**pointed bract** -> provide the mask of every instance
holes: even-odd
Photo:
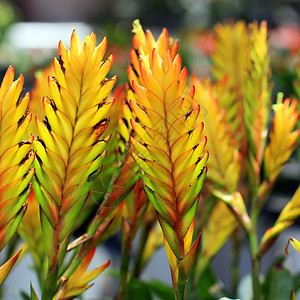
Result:
[[[8,274],[18,259],[20,255],[22,250],[21,250],[18,252],[11,258],[0,267],[0,287],[1,285]]]

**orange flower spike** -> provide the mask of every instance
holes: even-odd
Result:
[[[132,155],[142,171],[141,175],[144,182],[146,194],[157,212],[157,216],[163,231],[166,241],[177,261],[178,269],[178,276],[173,276],[173,284],[178,295],[183,296],[185,280],[199,246],[200,236],[192,246],[188,233],[195,215],[199,196],[206,173],[206,162],[209,154],[204,150],[207,139],[201,140],[203,125],[200,120],[200,106],[198,105],[192,108],[194,93],[194,87],[184,95],[187,78],[187,68],[181,69],[181,58],[179,54],[172,58],[172,51],[168,48],[161,57],[155,48],[151,54],[145,54],[144,49],[140,48],[140,83],[133,82],[132,86],[135,93],[135,101],[131,100],[130,105],[140,124],[131,119],[131,124],[137,136],[138,140],[131,138],[133,148]],[[177,289],[177,280],[180,285]],[[170,262],[172,269],[172,260]]]

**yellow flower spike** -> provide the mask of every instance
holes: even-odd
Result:
[[[206,173],[206,163],[208,156],[204,149],[206,140],[202,143],[201,139],[203,128],[200,119],[200,106],[192,107],[194,92],[193,88],[184,95],[187,79],[187,68],[181,69],[181,55],[175,55],[169,47],[163,53],[159,53],[155,46],[150,50],[147,44],[143,49],[143,35],[139,30],[139,35],[134,36],[134,48],[139,49],[139,73],[131,67],[128,79],[134,73],[138,81],[132,81],[132,88],[135,93],[134,99],[130,100],[130,105],[140,123],[131,120],[131,124],[139,139],[131,139],[133,147],[132,155],[141,170],[141,175],[144,182],[146,194],[156,210],[158,219],[163,231],[168,249],[171,268],[174,288],[179,298],[183,297],[185,283],[188,273],[196,255],[199,245],[200,235],[192,246],[190,242],[190,231],[196,211],[199,196]],[[149,45],[154,41],[149,33],[145,38],[150,40]],[[174,258],[174,254],[178,272],[174,268]],[[184,240],[189,241],[187,246]]]
[[[294,238],[289,238],[288,242],[285,248],[285,253],[287,256],[288,252],[288,248],[290,242],[294,248],[299,252],[300,252],[300,242]],[[290,296],[290,300],[297,300],[295,294],[293,290],[292,289]]]
[[[228,193],[233,193],[237,188],[240,177],[241,163],[241,155],[240,153],[232,131],[226,120],[226,112],[219,107],[219,103],[212,86],[210,82],[207,80],[203,82],[195,76],[192,76],[191,84],[195,86],[195,96],[194,101],[202,106],[201,117],[205,124],[204,129],[204,133],[208,138],[208,143],[207,148],[210,154],[210,158],[208,161],[208,178],[213,184],[214,188],[224,189]]]
[[[164,242],[167,255],[170,267],[172,279],[172,281],[174,289],[177,289],[178,279],[178,267],[177,260],[176,256],[171,249],[166,239],[167,238],[164,238]]]
[[[300,135],[300,129],[294,130],[297,121],[299,117],[299,112],[297,109],[297,100],[290,101],[289,99],[285,99],[282,104],[280,101],[280,97],[279,96],[277,104],[273,105],[274,112],[274,116],[271,125],[272,125],[270,135],[269,142],[266,147],[265,152],[264,169],[266,178],[271,181],[275,181],[290,156],[293,152],[297,145],[297,140]]]
[[[225,91],[230,91],[231,96],[217,89],[220,107],[225,109],[227,113],[226,117],[236,135],[236,138],[243,153],[247,151],[246,130],[243,117],[244,113],[243,100],[246,85],[248,78],[248,73],[251,68],[249,56],[250,46],[250,39],[247,27],[243,20],[235,23],[230,23],[223,25],[219,24],[215,26],[214,30],[216,34],[216,46],[215,51],[212,57],[213,63],[213,76],[219,81],[223,81],[225,78],[223,89],[225,86]]]
[[[36,120],[40,138],[35,140],[34,147],[37,157],[35,164],[37,170],[34,182],[35,194],[42,210],[41,215],[41,220],[44,236],[47,240],[45,244],[51,267],[48,272],[54,272],[59,257],[64,257],[66,242],[77,218],[80,213],[92,186],[101,169],[101,164],[107,152],[103,150],[110,137],[104,138],[103,134],[109,123],[107,116],[108,111],[114,103],[114,99],[107,99],[117,77],[110,79],[106,77],[112,62],[112,57],[107,58],[106,63],[103,59],[107,44],[106,39],[97,47],[95,33],[88,36],[81,43],[75,30],[71,38],[70,51],[60,41],[59,45],[59,60],[53,59],[54,76],[49,76],[48,81],[50,93],[43,101],[45,121]],[[53,293],[53,282],[45,285],[48,293]]]
[[[243,87],[246,81],[247,77],[247,70],[250,66],[249,64],[248,53],[250,44],[246,25],[243,21],[239,21],[234,24],[229,23],[224,25],[217,24],[214,29],[217,38],[216,47],[215,53],[213,55],[214,67],[213,72],[217,79],[220,80],[226,75],[228,75],[228,79],[232,87],[234,85]]]
[[[249,78],[247,81],[244,105],[245,111],[245,123],[247,130],[249,146],[249,153],[250,159],[249,163],[250,171],[250,177],[251,183],[257,186],[260,184],[260,171],[266,142],[268,121],[271,102],[270,70],[269,65],[270,59],[268,54],[267,31],[267,26],[266,22],[262,22],[260,26],[255,22],[249,26],[251,34],[250,36],[251,46],[250,52],[251,64],[251,71],[249,74]]]
[[[239,191],[237,191],[232,194],[223,194],[222,192],[215,190],[213,190],[213,194],[218,198],[225,202],[228,206],[228,207],[237,218],[237,219],[241,224],[247,232],[251,232],[253,229],[251,220],[248,214],[244,200],[242,196]]]
[[[106,116],[111,119],[106,130],[108,136],[96,143],[84,160],[77,156],[79,158],[73,161],[74,166],[78,166],[83,163],[88,159],[96,157],[97,153],[102,152],[106,147],[107,151],[107,154],[103,163],[101,174],[96,180],[91,193],[83,209],[88,212],[95,208],[95,204],[100,202],[103,198],[117,166],[117,155],[124,152],[126,143],[129,139],[129,132],[128,125],[123,117],[123,109],[128,106],[125,101],[126,97],[126,93],[122,87],[118,86],[108,98],[114,97],[115,101],[112,106],[112,101],[104,101],[100,104],[103,106],[103,110],[107,110]],[[85,220],[87,214],[81,214],[78,224]],[[96,114],[92,114],[90,118],[88,115],[93,109],[89,109],[85,114],[88,119],[96,116]],[[110,205],[111,212],[115,209],[117,205]],[[83,127],[85,123],[84,118],[80,119]],[[104,222],[104,218],[97,219],[100,223]],[[84,152],[87,150],[83,149],[79,150]],[[126,185],[124,182],[124,190],[126,189]],[[118,133],[122,130],[122,134]]]

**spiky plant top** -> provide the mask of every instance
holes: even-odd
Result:
[[[209,154],[204,150],[206,143],[206,138],[202,138],[203,124],[200,120],[200,106],[191,109],[194,92],[193,88],[185,94],[185,90],[187,78],[187,68],[181,69],[181,57],[177,54],[174,59],[171,50],[167,49],[161,56],[155,48],[150,55],[143,55],[143,49],[141,45],[140,51],[141,55],[139,67],[141,76],[139,80],[141,85],[132,80],[132,86],[136,96],[136,101],[130,101],[130,105],[140,122],[131,120],[131,124],[138,138],[131,138],[133,148],[132,155],[142,170],[141,175],[144,182],[146,194],[153,205],[155,209],[166,240],[166,246],[172,273],[173,284],[178,296],[182,298],[186,278],[189,272],[199,245],[199,236],[196,243],[191,246],[193,231],[192,223],[197,209],[199,195],[206,173],[206,162]]]
[[[71,36],[70,51],[60,41],[59,45],[59,60],[55,58],[53,62],[55,77],[49,76],[48,80],[51,97],[43,97],[43,105],[45,113],[45,120],[36,119],[39,136],[34,142],[34,147],[37,159],[35,160],[36,174],[33,182],[34,186],[34,191],[41,208],[41,221],[48,257],[50,261],[50,271],[55,269],[64,256],[68,242],[68,237],[88,195],[94,181],[101,169],[101,163],[106,153],[105,148],[110,136],[103,138],[102,136],[109,123],[109,119],[104,117],[115,100],[106,98],[117,80],[115,76],[109,80],[106,76],[112,64],[113,57],[109,56],[106,60],[103,60],[107,44],[106,38],[96,47],[96,37],[94,33],[87,35],[82,44],[75,30]]]
[[[164,28],[156,41],[151,31],[149,30],[144,31],[138,19],[133,22],[133,28],[132,32],[134,33],[133,40],[133,49],[130,50],[130,60],[131,62],[127,69],[128,78],[130,87],[132,88],[132,82],[135,81],[136,83],[143,84],[141,76],[139,64],[140,64],[140,55],[151,55],[154,48],[162,58],[166,51],[170,48],[172,60],[174,58],[178,49],[178,43],[171,37],[169,37],[168,31]],[[135,99],[135,95],[132,89],[127,90],[127,100]]]

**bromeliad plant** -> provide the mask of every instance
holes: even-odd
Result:
[[[165,244],[171,271],[173,286],[176,293],[176,299],[182,299],[184,294],[186,280],[193,264],[199,247],[200,239],[200,233],[192,245],[192,239],[194,231],[194,220],[197,209],[199,196],[206,172],[205,166],[209,152],[205,152],[206,138],[202,136],[203,124],[200,120],[200,106],[192,107],[192,103],[194,95],[194,89],[185,92],[187,77],[187,68],[181,69],[181,58],[166,47],[166,38],[164,48],[160,47],[164,32],[157,43],[158,47],[153,49],[151,54],[145,54],[142,45],[155,43],[150,33],[145,36],[140,25],[135,22],[134,29],[136,34],[135,41],[139,46],[138,50],[140,62],[139,68],[140,72],[139,84],[133,80],[132,87],[136,96],[135,101],[131,100],[130,105],[140,123],[131,120],[131,125],[137,135],[137,139],[131,138],[133,149],[132,155],[141,169],[141,175],[146,193],[155,210],[165,238]]]
[[[113,292],[118,299],[150,299],[157,297],[164,299],[215,299],[224,296],[236,297],[238,283],[240,279],[237,263],[244,235],[248,238],[252,264],[253,300],[276,299],[271,291],[270,272],[262,283],[260,276],[260,261],[282,231],[292,225],[299,215],[300,187],[282,211],[273,227],[269,228],[259,241],[257,231],[259,215],[282,169],[297,146],[300,130],[295,129],[299,114],[296,100],[284,99],[280,93],[276,100],[271,120],[271,85],[266,23],[247,25],[241,22],[216,26],[214,31],[215,49],[212,55],[212,78],[199,79],[195,74],[189,77],[187,68],[183,67],[177,41],[170,37],[165,28],[156,40],[149,30],[144,32],[138,20],[133,25],[133,47],[130,51],[130,64],[127,69],[128,83],[115,89],[116,77],[107,77],[113,62],[113,56],[105,57],[107,38],[96,46],[96,34],[87,35],[82,43],[74,30],[68,50],[60,41],[58,58],[54,58],[52,65],[37,74],[31,100],[28,92],[22,99],[23,75],[14,82],[14,68],[9,66],[0,89],[0,215],[1,229],[0,252],[10,240],[5,261],[0,270],[0,284],[17,260],[21,251],[15,252],[18,239],[16,230],[23,241],[22,249],[31,254],[41,290],[41,296],[30,285],[30,296],[23,293],[23,299],[74,299],[91,286],[90,282],[109,266],[109,261],[94,270],[87,269],[95,252],[95,247],[120,231],[121,237],[121,254],[118,289]],[[232,279],[233,287],[231,291],[219,290],[211,274],[210,262],[229,238],[233,241]],[[140,276],[150,259],[163,244],[166,250],[174,291],[160,282],[140,280]],[[85,233],[75,239],[74,231],[87,223]],[[139,230],[138,249],[135,255],[133,245]]]

